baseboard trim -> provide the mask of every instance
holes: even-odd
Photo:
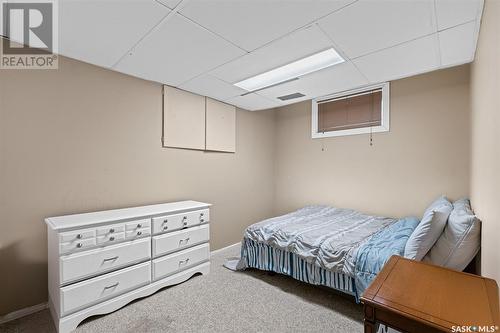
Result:
[[[241,242],[240,242],[233,244],[216,250],[212,251],[211,250],[211,255],[215,254],[222,251],[226,250],[235,246],[240,246],[241,244]]]
[[[48,308],[48,303],[42,303],[40,304],[21,309],[7,314],[3,316],[0,316],[0,324],[4,324],[4,323],[18,319],[23,317],[43,310]]]

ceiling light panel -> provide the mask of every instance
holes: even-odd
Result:
[[[332,48],[320,52],[288,64],[249,78],[235,83],[234,85],[248,91],[255,91],[297,78],[343,62],[345,60]]]
[[[275,41],[265,46],[221,66],[210,73],[210,74],[230,83],[237,82],[253,76],[258,73],[262,73],[292,62],[310,55],[324,50],[332,46],[331,42],[327,36],[319,29],[317,25],[312,25],[294,32]]]

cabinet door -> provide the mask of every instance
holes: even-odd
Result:
[[[164,103],[163,126],[164,146],[169,147],[205,150],[205,97],[187,92],[182,90],[167,86],[164,86],[164,94],[163,99]]]
[[[231,152],[235,152],[236,146],[236,107],[208,98],[206,100],[206,150]]]

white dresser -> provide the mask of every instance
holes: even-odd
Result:
[[[69,332],[75,329],[82,320],[93,315],[109,313],[118,309],[134,299],[149,295],[164,287],[182,282],[197,273],[207,274],[209,270],[209,204],[193,201],[183,201],[162,204],[47,218],[45,221],[48,227],[48,259],[49,305],[52,316],[59,332]]]

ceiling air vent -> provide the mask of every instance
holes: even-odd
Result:
[[[295,93],[278,97],[277,98],[283,101],[289,100],[301,97],[303,97],[306,95],[296,92],[298,93]]]

